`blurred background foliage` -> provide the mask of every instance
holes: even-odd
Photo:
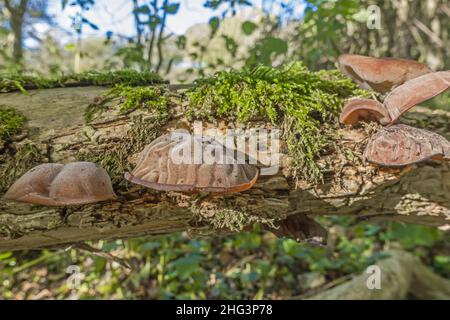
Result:
[[[92,245],[126,261],[132,267],[132,271],[111,260],[72,248],[24,252],[4,252],[0,254],[0,296],[6,299],[48,299],[52,298],[89,299],[278,299],[309,295],[323,288],[348,280],[351,274],[364,271],[366,267],[386,257],[384,250],[401,247],[412,252],[437,273],[445,277],[450,277],[449,236],[434,228],[394,223],[366,224],[353,225],[348,218],[325,219],[331,231],[330,243],[325,247],[316,247],[306,244],[301,244],[289,239],[278,239],[270,233],[262,233],[256,225],[253,231],[223,238],[202,239],[189,237],[185,233],[152,238],[143,238],[107,242],[101,241]],[[80,286],[72,290],[75,280],[68,269],[72,265],[79,267]]]
[[[299,60],[312,70],[336,68],[336,57],[344,52],[376,56],[389,56],[419,60],[436,70],[450,69],[450,7],[447,0],[329,0],[128,0],[124,1],[80,0],[0,0],[0,73],[24,73],[36,75],[59,75],[97,69],[117,69],[130,68],[142,71],[152,70],[174,83],[190,82],[199,77],[232,68],[254,67],[259,64],[277,66]],[[320,221],[330,229],[330,243],[324,248],[276,238],[271,234],[260,232],[258,225],[250,232],[224,238],[192,239],[186,233],[158,237],[90,243],[95,247],[122,259],[132,267],[132,271],[112,260],[74,247],[49,250],[0,253],[0,298],[10,299],[69,298],[187,298],[191,299],[213,298],[268,298],[275,299],[306,295],[345,280],[350,274],[361,271],[376,260],[382,258],[386,249],[401,247],[414,253],[427,265],[443,276],[450,277],[449,234],[433,228],[388,222],[355,224],[350,218],[330,217]],[[131,20],[134,28],[132,35],[121,33],[120,27],[114,30],[101,27],[91,13],[101,6],[122,8],[122,3],[129,9],[125,16]],[[208,23],[193,24],[182,34],[171,28],[169,20],[194,3],[200,4],[210,13]],[[69,10],[70,28],[63,28],[54,14],[49,14],[56,1],[61,14]],[[428,102],[427,107],[450,109],[450,96],[446,93]],[[78,266],[82,276],[79,289],[71,291],[70,284],[73,279],[67,269],[71,265]],[[379,29],[368,28],[368,23],[378,23]]]

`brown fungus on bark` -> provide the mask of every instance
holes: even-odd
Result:
[[[391,89],[419,76],[432,72],[426,65],[413,60],[390,58],[376,58],[367,56],[348,54],[339,56],[338,61],[340,68],[343,73],[351,78],[363,89],[370,89],[379,93],[384,94],[391,90]]]
[[[370,162],[381,166],[390,167],[400,167],[429,160],[450,160],[450,142],[446,139],[438,134],[422,129],[416,128],[401,124],[383,128],[379,132],[372,136],[364,151],[364,158]]]
[[[345,105],[341,113],[340,122],[346,124],[355,125],[362,121],[377,121],[384,125],[393,123],[403,114],[415,106],[442,93],[450,87],[450,71],[443,71],[439,72],[429,73],[414,79],[410,80],[391,91],[386,97],[383,104],[375,100],[367,99],[361,99],[357,98],[349,100]]]
[[[395,89],[387,95],[384,101],[384,106],[389,114],[391,119],[390,123],[392,123],[411,108],[423,102],[432,98],[449,89],[450,85],[450,71],[441,71],[427,74],[408,81]]]
[[[340,115],[340,122],[347,125],[355,125],[362,121],[367,122],[373,121],[378,122],[382,124],[387,124],[391,122],[389,114],[386,110],[382,103],[371,99],[354,98],[347,101],[344,106]]]
[[[215,140],[196,137],[184,130],[178,130],[170,134],[163,135],[155,140],[145,148],[134,170],[130,173],[126,173],[125,178],[129,181],[153,189],[163,191],[198,192],[207,192],[222,193],[241,192],[250,188],[255,184],[259,174],[258,167],[246,164],[235,164],[234,151],[226,148]]]
[[[3,198],[10,200],[40,205],[53,206],[80,205],[110,200],[116,197],[112,188],[110,177],[104,169],[93,163],[87,162],[76,162],[63,165],[63,164],[50,163],[42,164],[32,169],[26,173],[11,186]]]

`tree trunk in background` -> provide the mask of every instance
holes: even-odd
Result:
[[[449,37],[450,27],[450,8],[447,0],[400,0],[396,1],[385,0],[381,1],[364,1],[361,8],[368,7],[371,3],[380,6],[382,28],[378,30],[374,29],[369,31],[369,36],[365,38],[360,37],[361,32],[369,29],[364,23],[357,24],[357,30],[348,40],[341,42],[353,45],[352,52],[357,53],[365,47],[368,55],[377,56],[392,56],[400,58],[414,59],[425,63],[435,70],[450,69],[450,41]],[[348,52],[350,48],[343,48],[343,52]],[[380,39],[383,41],[375,41],[375,37]]]
[[[10,18],[11,28],[14,35],[13,54],[14,60],[19,66],[22,62],[23,56],[23,30],[25,13],[28,5],[28,0],[21,0],[17,6],[13,6],[10,0],[5,0],[5,6],[10,14]]]
[[[302,25],[302,22],[294,21],[294,24],[299,24],[299,31],[286,37],[292,40],[290,44],[297,59],[305,61],[310,69],[320,70],[326,68],[333,68],[338,54],[349,53],[367,55],[377,57],[393,57],[417,60],[428,65],[432,70],[445,70],[450,69],[450,5],[448,0],[366,0],[358,1],[352,1],[331,3],[326,1],[321,4],[317,10],[309,13],[313,21],[317,26],[317,31]],[[369,28],[366,21],[356,20],[355,10],[360,14],[367,10],[372,5],[378,6],[380,14],[381,29]],[[336,29],[325,27],[336,25]],[[317,56],[316,49],[320,54],[320,60]],[[362,14],[358,19],[364,20]]]
[[[313,185],[302,180],[296,185],[290,175],[289,156],[282,155],[282,168],[276,176],[262,176],[254,187],[243,193],[220,195],[189,195],[173,192],[158,192],[125,182],[122,175],[134,167],[138,154],[127,154],[124,143],[135,143],[137,133],[148,143],[161,134],[177,127],[181,122],[191,125],[183,116],[175,102],[172,107],[172,119],[159,131],[149,130],[156,120],[150,115],[138,116],[139,112],[123,115],[108,113],[98,121],[86,122],[83,116],[86,107],[107,89],[99,87],[30,90],[28,96],[18,92],[0,94],[0,105],[13,107],[28,118],[26,134],[19,135],[0,148],[0,196],[17,179],[30,168],[40,163],[49,162],[65,163],[97,156],[95,161],[107,169],[111,177],[118,197],[117,201],[61,208],[36,206],[0,200],[0,250],[17,250],[65,245],[90,240],[122,238],[186,231],[196,235],[213,235],[237,232],[254,222],[279,222],[294,215],[313,217],[324,215],[343,215],[355,217],[355,222],[379,219],[416,223],[448,229],[450,217],[450,163],[433,163],[416,165],[403,169],[383,170],[362,161],[362,153],[368,138],[368,129],[341,128],[337,130],[334,150],[317,160],[326,173],[323,184]],[[404,123],[421,126],[450,138],[450,113],[416,107],[402,119]],[[123,158],[122,166],[111,165],[111,156]],[[304,238],[309,237],[306,229]]]

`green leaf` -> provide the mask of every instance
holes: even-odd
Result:
[[[180,5],[180,3],[174,3],[166,5],[164,9],[165,9],[165,11],[169,14],[176,14],[178,12]]]
[[[150,13],[150,9],[147,5],[143,5],[135,9],[136,14],[137,13],[148,14]]]
[[[289,239],[283,239],[282,242],[282,246],[285,253],[289,255],[293,255],[295,254],[298,247],[298,243],[296,241]]]
[[[398,240],[404,248],[408,249],[413,248],[417,246],[424,246],[429,247],[433,245],[441,236],[441,235],[437,229],[420,225],[403,225],[399,223],[394,223],[392,229],[391,238],[394,240]]]
[[[229,53],[234,57],[236,56],[238,45],[236,41],[231,37],[224,35],[222,37],[225,41],[226,48]]]
[[[288,43],[282,39],[273,37],[271,37],[260,40],[251,51],[250,57],[247,59],[246,64],[248,66],[255,64],[262,64],[268,66],[272,66],[272,57],[281,55],[287,53],[288,49]]]
[[[154,30],[155,30],[158,25],[161,21],[161,19],[157,16],[151,16],[148,23],[151,29]]]
[[[187,40],[186,36],[182,35],[178,37],[176,41],[176,44],[179,49],[185,49]]]
[[[216,33],[219,27],[220,23],[220,19],[217,17],[212,17],[211,19],[210,17],[209,23],[211,30],[211,38]]]
[[[171,264],[172,267],[174,267],[176,272],[177,272],[181,279],[185,279],[187,278],[197,270],[198,270],[199,264],[202,258],[199,255],[196,254],[185,257],[183,257],[173,261]]]
[[[0,254],[0,260],[4,260],[11,257],[12,256],[12,252],[8,251],[1,253]]]
[[[440,255],[438,255],[434,257],[434,265],[437,270],[439,270],[444,273],[450,274],[450,256]]]
[[[247,35],[250,35],[256,30],[258,26],[254,23],[250,21],[245,21],[241,26],[242,27],[242,31]]]
[[[76,49],[76,45],[72,43],[68,43],[70,44],[66,44],[64,47],[64,51],[65,50],[69,52],[74,52]]]

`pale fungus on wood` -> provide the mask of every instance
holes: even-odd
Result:
[[[86,162],[75,162],[67,164],[47,163],[33,168],[16,181],[9,189],[4,197],[5,199],[39,205],[52,206],[81,205],[115,199],[115,194],[112,188],[110,178],[105,170],[94,163]]]
[[[196,137],[183,130],[179,130],[171,134],[164,135],[156,139],[145,148],[137,165],[133,171],[125,174],[125,178],[133,183],[142,185],[149,188],[162,191],[201,192],[227,193],[244,191],[250,188],[255,184],[259,174],[258,168],[252,165],[235,163],[234,157],[229,155],[234,151],[226,148],[215,140]]]
[[[343,54],[338,59],[339,65],[342,72],[351,78],[363,89],[369,89],[383,94],[408,81],[433,71],[427,67],[427,66],[414,60],[391,58],[378,58],[366,56],[350,54]]]
[[[355,98],[348,100],[344,106],[340,116],[340,122],[347,125],[356,125],[362,122],[367,122],[374,121],[384,125],[392,124],[396,122],[400,116],[415,106],[438,95],[446,90],[450,87],[450,71],[445,71],[433,72],[429,71],[421,64],[415,61],[387,58],[380,59],[360,56],[344,55],[339,59],[341,68],[344,73],[350,77],[362,87],[367,89],[371,89],[379,93],[386,94],[382,103],[373,99],[365,99]],[[385,84],[381,91],[379,87],[371,85],[373,83],[380,84]]]

